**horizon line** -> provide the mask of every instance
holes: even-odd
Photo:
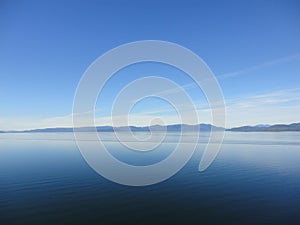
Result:
[[[271,126],[280,125],[291,125],[300,123],[300,122],[295,122],[291,123],[284,123],[266,124],[262,124],[262,123],[254,125],[249,125],[249,124],[238,126],[227,128],[229,127],[223,127],[217,126],[213,124],[208,123],[188,124],[182,124],[178,123],[162,125],[158,124],[156,124],[148,126],[142,126],[132,125],[122,126],[102,125],[91,126],[71,127],[49,127],[39,128],[35,128],[20,130],[0,130],[0,132],[4,133],[17,132],[28,132],[37,130],[56,129],[72,129],[93,128],[103,127],[118,128],[130,127],[141,128],[147,128],[155,126],[165,127],[170,126],[182,125],[193,126],[206,125],[213,126],[217,128],[227,130],[236,128],[247,127],[255,127],[261,125],[265,125],[269,127]]]

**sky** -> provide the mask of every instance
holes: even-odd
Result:
[[[223,92],[226,108],[226,128],[244,125],[287,123],[300,122],[300,1],[155,1],[15,1],[1,0],[0,5],[0,130],[17,130],[50,127],[72,126],[72,107],[77,85],[89,65],[100,56],[111,49],[130,42],[144,40],[162,40],[176,43],[190,49],[205,61],[215,75]],[[200,122],[211,123],[211,113],[204,94],[183,72],[169,66],[152,63],[143,63],[125,68],[114,75],[110,82],[100,95],[96,105],[96,125],[109,125],[111,108],[115,97],[124,86],[133,80],[148,75],[158,74],[174,81],[184,88],[195,103]],[[146,125],[154,117],[161,116],[166,124],[176,123],[176,114],[170,105],[160,99],[153,98],[142,101],[132,110],[130,124],[135,125]],[[118,125],[122,125],[123,118],[120,116]],[[190,115],[187,109],[184,116]],[[178,90],[170,90],[171,93]]]

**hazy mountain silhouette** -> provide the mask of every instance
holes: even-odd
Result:
[[[300,131],[300,123],[293,123],[288,125],[284,124],[279,124],[267,126],[244,126],[228,129],[226,130],[230,131],[234,131],[249,132],[270,132],[289,131]]]
[[[76,131],[81,132],[93,132],[96,127],[97,132],[110,132],[117,131],[122,132],[122,131],[126,132],[129,128],[133,132],[141,132],[158,131],[156,132],[162,131],[175,132],[186,131],[191,132],[195,131],[206,132],[210,132],[213,126],[216,131],[220,131],[225,130],[225,128],[219,127],[209,124],[199,124],[195,125],[179,124],[174,124],[172,125],[167,125],[165,126],[157,125],[141,127],[133,126],[127,126],[117,127],[107,126],[87,127],[83,127],[75,128]],[[226,129],[226,131],[251,132],[270,132],[293,131],[300,131],[300,123],[293,123],[291,124],[285,124],[265,125],[267,124],[252,126],[244,126]],[[37,129],[18,131],[0,131],[0,133],[26,133],[49,132],[73,132],[73,128],[45,128],[43,129]]]
[[[224,128],[214,126],[210,124],[199,124],[195,125],[179,124],[175,124],[173,125],[167,125],[165,126],[157,125],[141,127],[133,126],[127,126],[117,127],[107,126],[87,127],[83,127],[75,128],[76,133],[77,132],[91,132],[95,130],[95,127],[98,132],[107,132],[120,131],[118,132],[127,131],[128,131],[129,128],[132,132],[141,132],[158,131],[179,132],[182,130],[186,131],[190,131],[190,132],[199,130],[202,131],[206,132],[210,132],[213,126],[216,130],[224,130]],[[18,131],[0,131],[2,133],[27,133],[48,132],[73,132],[73,128],[44,128],[42,129],[37,129]]]

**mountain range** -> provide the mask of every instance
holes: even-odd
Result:
[[[198,130],[206,132],[212,131],[211,130],[213,126],[216,130],[224,130],[224,128],[214,126],[210,124],[199,124],[195,125],[179,124],[175,124],[173,125],[169,125],[165,126],[157,125],[141,127],[133,126],[123,126],[119,127],[105,126],[96,126],[96,130],[99,132],[107,132],[120,131],[118,132],[127,131],[128,131],[129,128],[132,132],[140,132],[159,131],[178,132],[182,130],[187,131],[194,131]],[[0,131],[0,133],[27,133],[48,132],[73,132],[73,128],[44,128],[42,129],[37,129],[18,131]],[[75,129],[78,132],[90,132],[94,131],[94,127],[80,127]]]
[[[223,130],[235,132],[270,132],[293,131],[300,131],[300,123],[294,123],[292,124],[280,124],[270,125],[262,124],[254,126],[244,126],[227,129],[209,124],[200,124],[194,125],[180,124],[168,125],[164,126],[158,125],[140,127],[134,126],[113,127],[111,126],[97,126],[96,129],[99,132],[127,131],[129,128],[133,132],[144,132],[155,131],[159,131],[178,132],[182,130],[191,132],[199,130],[201,132],[210,132],[213,127],[217,131],[221,131]],[[26,133],[49,132],[73,132],[73,128],[68,127],[66,128],[51,128],[37,129],[18,131],[0,131],[0,133]],[[81,132],[89,132],[94,131],[94,127],[81,127],[76,129],[76,131]]]
[[[250,132],[271,132],[290,131],[300,131],[300,123],[294,123],[292,124],[282,124],[270,125],[252,126],[245,126],[228,129],[229,131],[233,131]]]

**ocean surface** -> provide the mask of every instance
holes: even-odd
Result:
[[[247,224],[259,225],[268,224],[300,224],[300,132],[253,133],[226,132],[226,136],[218,156],[208,169],[203,172],[198,172],[198,167],[201,156],[208,140],[208,133],[200,133],[199,144],[193,157],[177,174],[165,181],[154,185],[139,187],[126,186],[114,183],[97,174],[87,163],[82,156],[76,144],[72,133],[38,133],[16,134],[0,134],[0,224],[6,225],[23,224],[35,225],[84,224],[209,224],[227,225],[236,224],[240,225]],[[135,165],[145,165],[154,163],[164,159],[172,152],[180,134],[176,133],[169,133],[164,143],[155,150],[145,153],[130,152],[118,143],[111,133],[105,133],[100,135],[112,155],[125,162]],[[86,136],[86,142],[93,142],[89,138],[88,132]]]

